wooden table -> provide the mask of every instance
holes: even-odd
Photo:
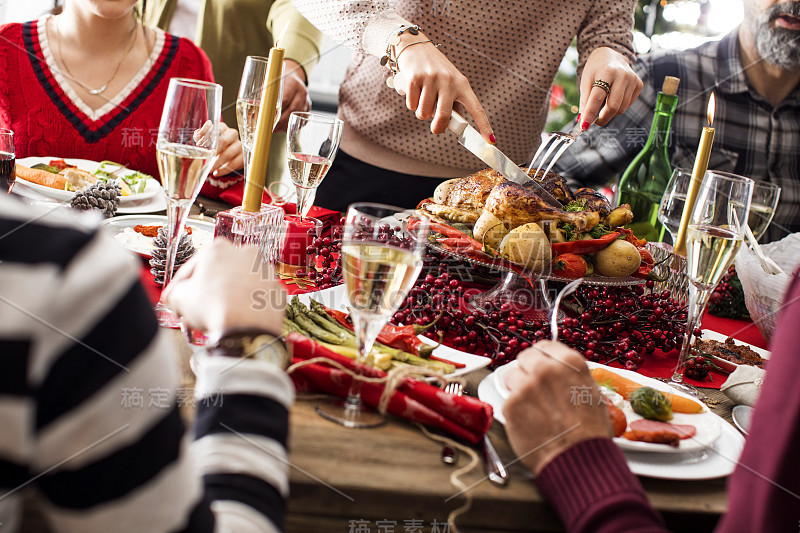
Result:
[[[443,532],[449,512],[463,503],[463,498],[454,496],[458,491],[448,482],[454,467],[444,465],[440,460],[441,445],[426,438],[416,426],[394,418],[385,425],[374,429],[348,429],[321,418],[314,411],[315,400],[299,398],[291,412],[290,445],[290,471],[291,491],[285,528],[287,532],[344,533],[404,533],[436,531]],[[500,488],[485,480],[482,465],[463,478],[474,498],[471,510],[456,522],[463,531],[477,532],[510,531],[562,531],[559,520],[543,501],[529,473],[519,464],[509,465],[510,480],[508,486]],[[727,506],[725,479],[705,481],[669,481],[640,478],[651,502],[664,516],[672,531],[710,531]],[[494,424],[489,434],[505,464],[513,462],[515,456],[510,448],[502,425]],[[729,419],[731,404],[719,391],[707,390],[709,394],[722,399],[713,409]],[[480,370],[469,376],[467,390],[472,394],[488,370]],[[176,344],[186,357],[190,350],[176,333]],[[186,384],[194,379],[183,356]],[[459,465],[466,464],[467,457],[462,453]]]

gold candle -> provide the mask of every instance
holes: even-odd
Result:
[[[262,199],[275,116],[277,102],[280,88],[282,67],[285,49],[274,47],[270,49],[267,71],[259,109],[248,178],[245,189],[242,207],[244,211],[253,212],[260,212]]]
[[[712,147],[715,131],[711,126],[713,122],[715,106],[715,99],[713,91],[710,96],[707,109],[708,127],[703,127],[697,154],[693,168],[690,185],[687,191],[686,200],[681,218],[676,241],[674,244],[674,251],[676,254],[685,255],[686,251],[686,233],[699,190],[706,172]]]

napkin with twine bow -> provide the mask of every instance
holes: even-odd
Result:
[[[385,378],[374,381],[365,381],[362,386],[362,398],[365,404],[374,407],[379,406],[386,387],[396,387],[391,395],[384,399],[385,410],[389,414],[437,428],[472,443],[478,443],[489,429],[492,423],[493,411],[491,406],[473,397],[451,395],[434,386],[407,376],[400,378],[397,384],[385,380],[387,374],[381,370],[358,364],[352,360],[333,352],[298,333],[291,333],[286,338],[286,344],[292,354],[292,367],[288,370],[298,392],[322,392],[345,398],[352,382],[352,371],[359,369],[362,374],[370,378]],[[337,367],[326,364],[326,360],[332,361]]]
[[[761,390],[765,375],[765,370],[754,366],[744,365],[740,365],[728,378],[722,386],[720,390],[733,401],[738,405],[754,406]]]

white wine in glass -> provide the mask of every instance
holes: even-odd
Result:
[[[714,171],[707,171],[699,190],[689,220],[686,239],[687,255],[687,274],[689,281],[689,302],[687,308],[687,323],[680,354],[674,373],[668,383],[674,387],[693,396],[701,395],[694,387],[683,382],[685,363],[691,349],[693,334],[698,325],[713,290],[725,274],[741,246],[749,213],[753,189],[753,181],[746,177]]]
[[[358,351],[357,363],[364,363],[380,330],[400,306],[413,286],[420,272],[429,228],[428,219],[415,216],[414,212],[380,204],[358,203],[350,206],[347,213],[341,251],[342,270],[355,332]],[[356,428],[376,427],[385,421],[381,414],[365,407],[361,398],[361,380],[354,377],[346,400],[334,400],[317,405],[317,411],[321,416],[347,427]]]
[[[205,181],[216,159],[219,139],[222,87],[215,83],[183,78],[171,78],[158,132],[157,151],[157,161],[162,184],[167,200],[167,250],[165,264],[164,288],[171,282],[179,240],[191,206]],[[156,311],[160,326],[180,328],[180,320],[172,310],[159,301]]]
[[[389,246],[373,244],[350,244],[341,248],[343,279],[348,291],[351,312],[355,315],[363,315],[369,318],[375,317],[382,320],[388,316],[392,316],[400,306],[418,277],[422,264],[413,251],[400,249]]]
[[[187,200],[193,200],[203,183],[216,156],[215,151],[200,147],[171,143],[165,143],[157,148],[157,161],[160,174],[162,178],[162,184],[169,198],[176,201]]]
[[[290,177],[297,191],[297,213],[301,218],[307,216],[315,198],[316,190],[326,175],[335,157],[342,134],[343,122],[334,117],[312,113],[293,112],[290,117],[287,132],[287,154]]]
[[[754,183],[752,202],[750,208],[750,214],[748,220],[748,225],[757,241],[763,236],[770,224],[772,220],[779,201],[781,188],[773,183],[757,179]]]
[[[248,56],[245,63],[236,104],[237,123],[243,150],[245,179],[248,179],[250,159],[254,143],[258,116],[266,76],[268,69],[268,58],[259,56]],[[283,75],[284,71],[282,66],[273,130],[279,121],[282,107],[283,83]]]

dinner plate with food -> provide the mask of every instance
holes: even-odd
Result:
[[[418,204],[417,211],[433,219],[431,243],[447,252],[461,256],[472,262],[561,281],[582,278],[590,282],[617,284],[641,283],[652,271],[655,262],[644,240],[636,237],[631,230],[623,227],[634,219],[628,203],[614,208],[603,194],[590,188],[571,189],[564,178],[555,173],[537,174],[527,186],[506,180],[494,170],[486,169],[465,177],[445,181],[438,186],[432,198]],[[541,200],[533,183],[534,179],[562,204],[560,209]]]
[[[740,434],[729,424],[709,410],[706,406],[658,381],[633,372],[588,362],[592,374],[610,404],[609,415],[617,436],[612,439],[625,454],[631,470],[638,475],[668,479],[710,479],[727,476],[732,472],[744,444]],[[478,397],[493,406],[495,419],[504,424],[503,405],[510,393],[504,383],[504,375],[516,365],[516,360],[498,369],[479,384]],[[592,401],[581,396],[581,390],[575,389],[573,401]],[[662,398],[653,392],[667,393]]]
[[[731,373],[742,365],[748,365],[760,368],[765,368],[770,355],[769,351],[704,328],[701,338],[696,341],[696,347],[700,353],[712,359],[713,364],[726,372]]]
[[[382,329],[368,358],[368,363],[385,371],[399,364],[409,364],[424,367],[451,376],[459,376],[489,366],[491,358],[471,354],[448,347],[416,333],[414,326],[398,326],[387,324]],[[329,289],[302,294],[293,299],[287,307],[287,330],[299,332],[341,355],[354,358],[356,353],[352,332],[352,324],[349,319],[346,289],[343,284]],[[326,327],[319,326],[320,320]],[[344,340],[338,342],[336,336]]]
[[[588,361],[591,372],[611,410],[611,419],[615,426],[614,440],[621,449],[628,451],[662,453],[682,453],[698,451],[709,447],[720,437],[724,420],[713,413],[703,404],[659,381],[628,370],[614,368]],[[517,365],[516,360],[497,369],[491,377],[498,395],[505,401],[510,393],[505,385],[505,374]],[[574,401],[586,400],[576,392]]]
[[[167,217],[159,215],[126,215],[107,219],[102,222],[114,233],[114,239],[124,247],[145,258],[150,258],[153,246],[153,241],[159,229],[167,224]],[[187,219],[186,230],[190,234],[195,249],[201,249],[212,241],[214,236],[215,225],[211,222],[193,219]]]
[[[76,192],[99,181],[115,181],[121,187],[120,207],[152,199],[163,191],[159,181],[148,175],[109,161],[98,162],[81,159],[62,159],[50,157],[29,157],[16,160],[16,187],[24,187],[52,199],[68,202],[73,198]]]

